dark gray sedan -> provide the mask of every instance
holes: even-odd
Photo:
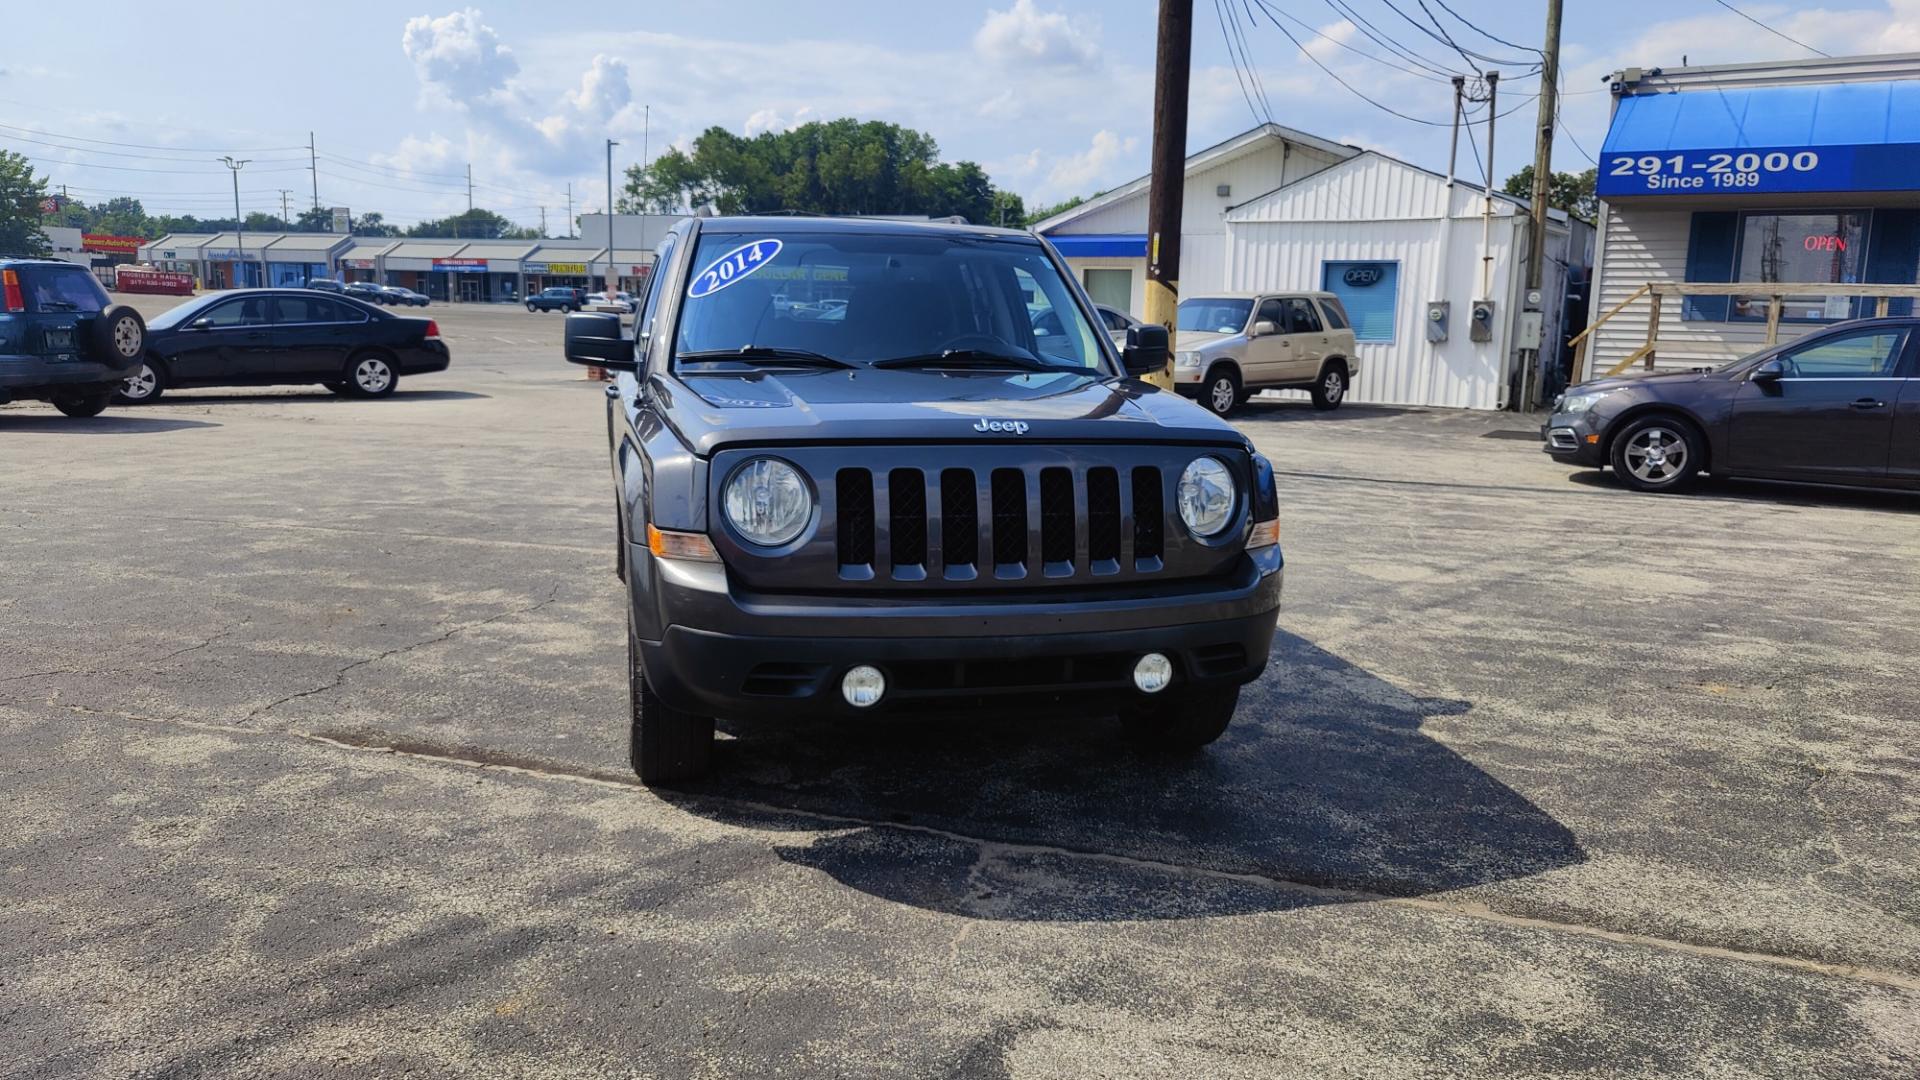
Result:
[[[1671,492],[1685,489],[1702,473],[1791,481],[1920,489],[1920,318],[1900,317],[1845,322],[1713,369],[1598,380],[1573,387],[1558,399],[1545,429],[1545,452],[1565,463],[1611,468],[1625,485],[1638,491]]]

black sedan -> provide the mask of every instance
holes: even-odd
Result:
[[[183,304],[153,319],[148,325],[145,360],[138,372],[123,383],[118,396],[129,403],[151,402],[171,387],[318,383],[343,396],[382,397],[393,393],[401,376],[441,371],[449,367],[450,353],[433,319],[400,317],[351,299],[295,289],[254,289],[212,293]]]
[[[382,286],[372,282],[357,281],[345,284],[342,291],[346,295],[370,303],[378,304],[386,302]]]
[[[391,306],[428,306],[430,301],[428,297],[407,288],[392,286],[384,286],[380,289],[381,301]]]
[[[1920,489],[1920,317],[1862,319],[1839,324],[1715,369],[1600,380],[1570,388],[1556,403],[1546,427],[1546,453],[1566,463],[1598,467],[1610,465],[1623,484],[1638,491],[1669,492],[1687,488],[1701,473],[1779,480]]]

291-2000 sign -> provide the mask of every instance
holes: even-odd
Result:
[[[1609,177],[1645,177],[1647,190],[1723,188],[1727,189],[1760,187],[1765,174],[1810,173],[1819,169],[1820,161],[1817,151],[1803,150],[1795,152],[1714,152],[1701,155],[1677,154],[1664,157],[1656,155],[1616,156],[1609,159]]]

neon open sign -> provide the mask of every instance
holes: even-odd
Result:
[[[1813,235],[1803,238],[1803,248],[1808,252],[1843,252],[1847,250],[1847,243],[1845,239],[1838,236],[1822,235]]]

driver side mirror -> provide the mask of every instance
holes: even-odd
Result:
[[[1776,383],[1787,375],[1786,363],[1777,357],[1766,361],[1754,368],[1750,375],[1750,380],[1756,383],[1769,384]]]
[[[212,319],[205,317],[194,320],[187,325],[189,329],[200,331],[205,331],[211,329],[212,325]]]
[[[1273,335],[1279,332],[1278,328],[1274,322],[1267,320],[1258,320],[1253,325],[1251,336],[1256,337]]]
[[[569,362],[619,371],[637,371],[638,363],[634,340],[623,336],[620,315],[604,312],[578,312],[568,314],[565,323],[563,349],[565,359]]]
[[[1128,327],[1126,334],[1126,343],[1122,351],[1122,361],[1126,374],[1131,377],[1150,375],[1164,370],[1169,360],[1169,334],[1167,328],[1158,324],[1142,323]]]

